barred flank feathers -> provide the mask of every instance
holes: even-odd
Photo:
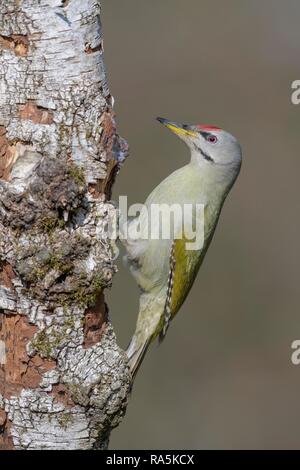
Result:
[[[165,304],[164,309],[163,328],[159,336],[159,341],[161,342],[165,336],[170,323],[171,315],[171,304],[173,288],[174,280],[174,276],[176,264],[175,253],[175,240],[173,240],[170,256],[169,263],[169,275],[168,282],[167,295]]]

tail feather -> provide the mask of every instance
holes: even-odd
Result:
[[[147,340],[142,343],[143,344],[138,347],[135,346],[136,341],[135,337],[133,337],[127,349],[126,353],[128,357],[128,362],[130,370],[132,376],[132,380],[134,380],[140,366],[143,360],[151,341],[151,338],[145,339]]]

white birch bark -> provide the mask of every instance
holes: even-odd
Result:
[[[0,445],[4,449],[82,449],[107,448],[110,430],[119,423],[125,411],[130,385],[130,380],[125,353],[118,347],[103,298],[103,289],[110,285],[115,269],[112,244],[103,238],[106,225],[115,215],[115,208],[109,201],[111,184],[127,151],[126,143],[116,133],[111,100],[105,74],[99,0],[2,0],[0,4],[0,297]]]

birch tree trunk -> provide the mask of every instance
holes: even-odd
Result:
[[[107,447],[111,429],[118,425],[125,411],[131,382],[125,354],[117,345],[104,300],[103,289],[109,286],[115,271],[113,245],[104,236],[107,225],[115,216],[115,207],[109,202],[111,186],[121,163],[127,153],[127,145],[116,132],[111,100],[105,76],[99,0],[1,0],[0,7],[0,290],[0,448],[5,449],[102,449]]]

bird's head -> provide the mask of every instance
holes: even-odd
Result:
[[[215,126],[201,125],[191,125],[181,124],[162,118],[157,118],[157,120],[163,124],[183,140],[191,150],[192,158],[200,163],[206,163],[210,165],[223,166],[236,168],[237,170],[240,168],[242,156],[241,147],[236,138],[229,133]]]

